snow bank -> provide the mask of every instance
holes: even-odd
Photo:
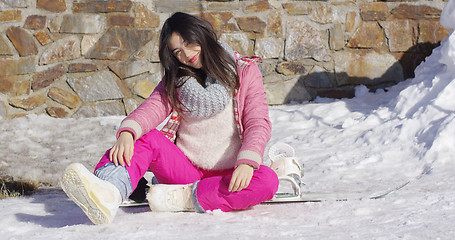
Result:
[[[451,29],[451,30],[455,29],[455,1],[451,0],[449,0],[445,6],[441,14],[440,21],[441,24],[447,29]]]

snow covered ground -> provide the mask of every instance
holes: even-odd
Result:
[[[366,196],[384,192],[409,182],[406,186],[380,199],[352,199],[348,201],[326,201],[318,203],[262,204],[245,211],[225,213],[215,211],[207,214],[187,213],[153,213],[146,207],[122,208],[111,225],[94,226],[77,206],[69,200],[61,190],[53,188],[40,190],[33,196],[0,200],[0,239],[214,239],[319,239],[455,239],[455,33],[453,32],[416,70],[416,77],[391,88],[386,92],[368,93],[365,87],[358,87],[355,98],[342,100],[322,99],[309,103],[269,107],[273,130],[270,146],[277,142],[284,142],[294,147],[300,162],[305,164],[305,190],[354,194],[362,193]],[[114,135],[122,117],[114,117],[83,119],[54,119],[44,116],[30,116],[11,120],[0,120],[0,167],[10,174],[57,185],[64,168],[71,162],[80,162],[92,169],[101,156],[115,141]],[[446,28],[454,29],[455,1],[449,0],[440,20]]]

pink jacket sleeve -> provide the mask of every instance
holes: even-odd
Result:
[[[263,163],[263,155],[267,144],[270,139],[272,126],[269,117],[266,95],[262,80],[262,75],[258,67],[255,63],[251,63],[244,68],[239,68],[240,86],[237,99],[239,110],[239,117],[241,130],[243,137],[243,141],[237,160],[236,166],[241,163],[249,164],[253,166],[257,169]]]
[[[120,128],[117,133],[117,138],[122,131],[128,131],[132,133],[135,140],[139,139],[143,135],[154,129],[169,115],[171,111],[171,107],[164,95],[164,83],[161,81],[149,97],[135,110],[126,117],[122,122]]]

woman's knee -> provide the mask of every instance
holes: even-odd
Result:
[[[257,170],[260,175],[260,176],[257,177],[261,180],[261,185],[265,188],[263,189],[269,190],[272,195],[274,195],[278,189],[279,181],[277,176],[275,172],[270,168],[264,165],[261,165],[259,169]]]

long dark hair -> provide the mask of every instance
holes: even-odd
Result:
[[[239,87],[239,78],[235,61],[230,54],[225,51],[222,46],[218,43],[216,34],[210,23],[204,19],[180,12],[176,12],[169,18],[165,22],[161,30],[159,48],[159,57],[164,73],[164,81],[166,92],[166,97],[173,109],[182,112],[182,105],[177,96],[176,88],[181,87],[175,83],[177,79],[184,76],[190,76],[195,77],[204,87],[205,83],[205,78],[207,74],[216,79],[225,87],[232,92]],[[201,46],[201,54],[202,67],[200,70],[192,68],[183,64],[174,56],[169,48],[169,41],[171,36],[174,32],[178,33],[184,40],[190,44],[197,44]]]

